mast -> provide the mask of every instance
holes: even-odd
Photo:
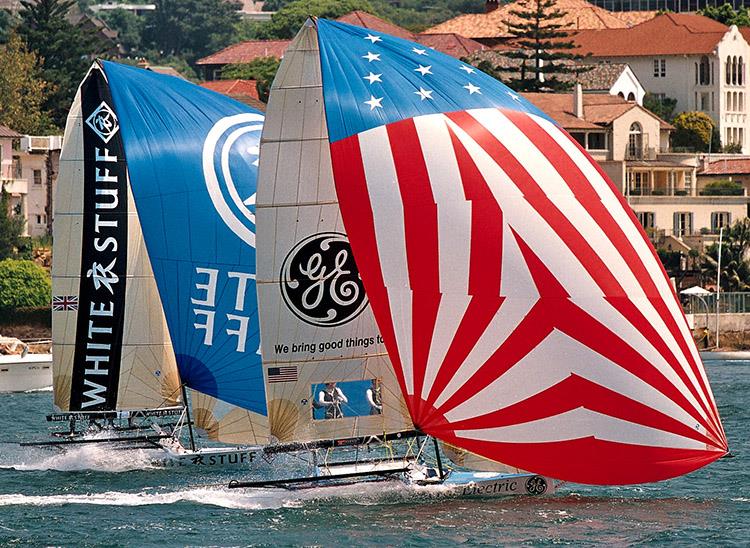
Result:
[[[194,438],[193,428],[193,424],[190,413],[190,407],[188,403],[186,387],[184,383],[181,383],[181,387],[182,393],[183,403],[186,414],[187,422],[189,431],[189,435],[191,450],[195,452],[196,448]]]

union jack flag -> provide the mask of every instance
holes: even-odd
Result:
[[[492,459],[554,477],[587,483],[638,483],[684,474],[726,453],[727,442],[703,367],[680,306],[647,238],[624,199],[595,161],[557,124],[515,92],[475,68],[419,44],[337,22],[319,20],[317,26],[324,99],[336,193],[344,223],[365,288],[415,425],[422,431]]]
[[[52,303],[52,311],[74,311],[78,310],[78,296],[53,296]]]

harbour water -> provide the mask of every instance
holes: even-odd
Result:
[[[505,499],[442,499],[428,496],[423,489],[378,483],[294,492],[265,489],[240,491],[225,489],[229,479],[242,478],[242,474],[189,469],[162,469],[150,467],[148,456],[89,447],[69,453],[17,447],[17,441],[45,438],[49,427],[44,415],[51,410],[51,392],[0,395],[0,546],[171,546],[368,545],[407,546],[601,544],[629,545],[633,544],[726,546],[750,544],[750,362],[708,362],[707,369],[734,457],[723,459],[688,476],[656,484],[621,487],[598,487],[567,484],[554,496],[538,498],[512,497]]]

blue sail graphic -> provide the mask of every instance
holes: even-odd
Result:
[[[134,199],[171,336],[182,382],[190,388],[256,413],[267,415],[261,360],[255,274],[255,200],[258,152],[263,116],[258,110],[178,78],[105,61],[103,65],[119,119]]]

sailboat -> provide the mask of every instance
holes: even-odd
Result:
[[[555,480],[610,485],[658,481],[688,473],[724,456],[729,448],[708,380],[676,296],[642,228],[604,171],[560,126],[518,94],[476,68],[421,45],[378,32],[324,19],[309,19],[288,48],[272,86],[261,143],[257,206],[258,302],[271,434],[289,445],[335,444],[340,435],[392,434],[402,428],[445,442],[456,459],[508,468],[491,478],[407,465],[389,474],[404,481],[442,485],[462,494],[499,494],[489,483],[523,476],[526,489],[514,483],[517,492],[544,493]],[[388,387],[381,414],[370,415],[362,405],[344,412],[327,410],[338,401],[363,400],[366,387],[378,380]],[[336,479],[337,467],[323,464],[310,477],[233,483],[233,487],[309,485]]]
[[[269,436],[260,355],[255,287],[254,210],[257,147],[264,116],[257,110],[178,78],[106,61],[95,63],[80,86],[68,118],[55,203],[53,284],[56,306],[53,311],[55,413],[47,418],[70,425],[47,445],[103,443],[160,449],[159,464],[248,465]],[[195,447],[193,423],[212,440],[240,447]],[[180,442],[183,429],[189,431],[189,448]]]

